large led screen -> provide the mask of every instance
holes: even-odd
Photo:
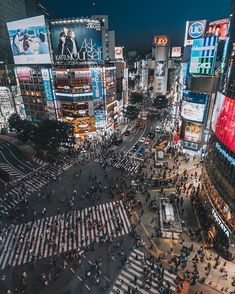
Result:
[[[89,61],[97,62],[102,60],[102,41],[101,24],[98,20],[82,19],[77,19],[75,20],[71,20],[59,21],[51,22],[51,35],[52,47],[54,58],[55,63],[73,63]]]
[[[7,23],[7,25],[11,46],[15,64],[47,64],[51,62],[49,51],[47,34],[44,16],[38,16],[34,17]]]
[[[185,121],[184,124],[184,128],[183,132],[184,134],[183,139],[187,141],[189,141],[195,143],[199,143],[201,141],[202,133],[202,125],[198,123],[196,123],[189,121]]]
[[[235,152],[235,100],[222,95],[218,95],[213,114],[212,123],[212,128],[214,131],[218,139],[232,151]]]
[[[183,94],[182,102],[181,107],[181,116],[186,119],[198,122],[203,122],[205,117],[206,111],[206,107],[209,99],[209,95],[208,94],[200,93],[196,93],[189,91],[184,91]]]
[[[190,67],[189,72],[192,74],[196,74],[211,75],[214,73],[214,69],[215,65],[217,49],[218,37],[216,36],[214,37],[210,37],[198,39],[194,40],[193,42],[191,54]]]

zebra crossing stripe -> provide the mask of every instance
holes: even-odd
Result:
[[[109,294],[118,292],[122,293],[126,293],[128,290],[128,286],[130,286],[134,289],[136,289],[141,293],[147,294],[151,293],[155,294],[159,294],[159,286],[156,279],[151,279],[150,285],[143,275],[144,269],[144,264],[142,260],[144,259],[147,265],[151,265],[151,262],[147,260],[145,258],[145,254],[141,251],[135,248],[131,253],[128,259],[128,263],[126,267],[121,271],[116,280]],[[172,274],[165,270],[164,269],[163,285],[165,288],[167,282],[169,282],[170,290],[171,288],[172,294],[176,289],[175,284],[175,280],[176,276]],[[153,274],[158,267],[154,264],[154,267],[150,269]],[[139,258],[136,258],[136,254],[137,256]],[[136,283],[134,282],[136,278]]]

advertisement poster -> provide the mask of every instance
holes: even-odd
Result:
[[[213,114],[213,119],[214,119],[213,123],[215,126],[215,133],[218,139],[226,146],[232,151],[235,152],[235,100],[224,96],[223,103],[220,100],[220,110],[216,110],[216,115]]]
[[[185,37],[184,46],[188,46],[193,44],[193,40],[200,38],[203,38],[205,34],[207,20],[197,20],[195,21],[188,21],[186,22],[186,26]]]
[[[115,47],[115,59],[123,59],[123,48],[121,47]]]
[[[156,64],[156,76],[159,77],[163,77],[165,76],[166,66],[166,62],[164,61],[157,61]]]
[[[196,74],[211,75],[214,73],[216,57],[218,40],[218,37],[206,37],[208,38],[203,38],[195,40],[193,42],[191,54],[190,68],[189,71],[192,74]]]
[[[180,66],[179,82],[182,85],[186,85],[188,73],[188,63],[181,63]]]
[[[180,57],[181,55],[181,47],[172,47],[171,56],[172,57]]]
[[[27,67],[23,68],[18,68],[17,67],[16,72],[19,82],[30,82],[31,80],[30,71],[31,69]]]
[[[34,17],[7,23],[8,32],[15,64],[47,64],[51,63],[48,44],[48,40],[44,16],[37,16]]]
[[[217,20],[216,21],[212,21],[208,23],[205,35],[207,37],[217,36],[220,39],[218,40],[223,40],[227,38],[229,34],[229,28],[230,20],[227,18],[223,19]]]
[[[202,133],[202,126],[201,124],[187,121],[186,123],[185,121],[184,136],[184,140],[196,143],[199,143],[201,139]]]
[[[96,20],[84,19],[77,19],[79,20],[74,20],[58,21],[52,22],[50,27],[51,35],[52,47],[54,58],[55,63],[73,63],[90,61],[96,62],[102,60],[102,39],[101,26],[100,21]]]
[[[93,100],[98,100],[102,99],[103,95],[102,75],[102,68],[92,68],[91,71],[92,84]]]
[[[189,91],[184,91],[183,94],[181,108],[181,116],[186,119],[189,120],[199,122],[203,122],[204,120],[207,104],[209,100],[209,96],[208,94],[200,93],[196,93]]]

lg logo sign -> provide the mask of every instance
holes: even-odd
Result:
[[[189,35],[190,37],[194,39],[199,38],[204,32],[205,27],[203,23],[201,22],[196,22],[192,23],[189,27],[189,31],[188,29]]]

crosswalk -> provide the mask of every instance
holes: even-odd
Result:
[[[117,278],[109,294],[114,294],[121,293],[119,294],[133,293],[129,291],[133,290],[137,293],[149,294],[151,293],[156,294],[160,294],[165,293],[170,294],[175,293],[176,289],[175,281],[176,275],[170,273],[165,269],[163,273],[161,268],[157,263],[153,263],[145,258],[145,254],[141,251],[135,248],[131,253],[124,268],[120,273]]]
[[[104,166],[105,165],[107,165],[122,169],[123,169],[131,173],[137,173],[140,166],[140,161],[134,159],[127,156],[122,157],[120,158],[116,158],[105,156],[101,156],[97,158],[96,157],[95,162],[97,162]]]
[[[70,168],[74,164],[70,163],[66,163],[62,165],[52,165],[43,168],[45,169],[38,170],[36,174],[30,176],[24,179],[23,184],[24,188],[23,189],[23,193],[20,193],[20,188],[16,187],[8,191],[0,197],[0,215],[7,215],[12,212],[14,213],[15,208],[17,208],[19,204],[25,200],[34,192],[38,190],[50,182],[53,178],[58,176]]]
[[[18,180],[22,178],[22,177],[26,175],[21,171],[17,169],[13,166],[10,165],[6,163],[0,162],[0,169],[2,170],[11,176],[16,180]]]
[[[56,254],[60,254],[64,252],[89,246],[95,242],[101,242],[128,234],[130,229],[130,224],[125,207],[122,201],[115,201],[98,205],[71,212],[49,217],[35,221],[17,225],[11,225],[8,229],[4,229],[0,236],[0,269],[2,270],[8,266],[12,267],[36,260],[48,257]]]

